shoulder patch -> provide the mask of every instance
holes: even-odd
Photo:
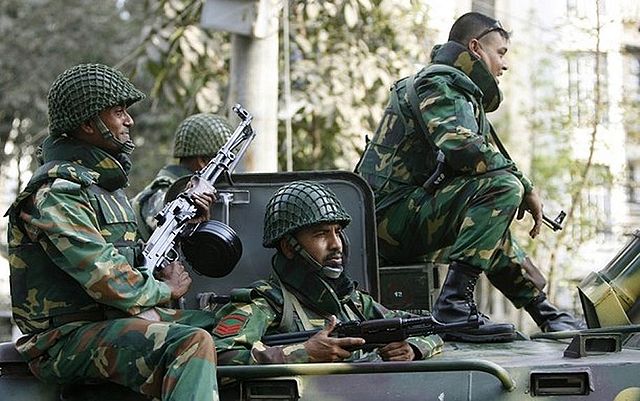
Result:
[[[247,319],[247,315],[235,312],[231,314],[227,315],[220,320],[213,332],[213,334],[217,336],[222,338],[237,335],[242,329],[246,323]]]

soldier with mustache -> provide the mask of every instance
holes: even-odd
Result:
[[[263,246],[277,249],[272,261],[272,276],[267,280],[258,281],[247,288],[233,290],[231,302],[222,308],[217,316],[221,319],[213,332],[220,364],[249,364],[327,362],[363,360],[407,361],[427,358],[440,351],[443,343],[439,336],[411,337],[405,341],[391,343],[369,352],[350,350],[364,344],[364,339],[351,337],[339,338],[330,336],[337,322],[398,317],[407,313],[389,310],[373,300],[371,296],[357,289],[354,281],[349,278],[346,269],[346,238],[343,230],[352,220],[334,193],[322,184],[305,181],[296,181],[283,186],[275,193],[266,206],[264,225]],[[291,345],[267,346],[260,341],[264,335],[304,331],[323,329],[305,342]]]
[[[49,134],[42,146],[41,159],[43,163],[9,209],[8,239],[13,317],[24,336],[17,341],[17,349],[35,376],[47,383],[76,385],[87,380],[109,381],[163,401],[192,399],[218,401],[215,360],[215,347],[209,331],[214,325],[214,313],[197,310],[177,310],[166,307],[166,303],[184,296],[192,280],[180,261],[173,261],[157,274],[144,264],[140,244],[135,241],[137,227],[136,216],[124,192],[131,166],[130,155],[135,147],[130,135],[135,122],[128,108],[146,97],[119,70],[102,64],[80,64],[66,70],[56,78],[48,94]],[[199,212],[194,222],[206,220],[214,195],[206,193],[193,198]]]

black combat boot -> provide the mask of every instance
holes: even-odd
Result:
[[[525,310],[529,313],[542,332],[554,332],[572,330],[577,330],[588,329],[583,321],[577,319],[567,312],[561,311],[548,301],[544,292],[534,298],[530,303],[525,306]]]
[[[433,316],[438,320],[444,323],[454,323],[467,321],[473,313],[477,314],[473,297],[473,292],[482,269],[456,262],[452,262],[449,267],[447,275],[433,309]],[[474,329],[464,329],[448,332],[442,336],[445,340],[481,343],[494,342],[507,342],[515,340],[516,334],[514,325],[506,323],[492,323],[486,315],[478,314],[481,325]]]

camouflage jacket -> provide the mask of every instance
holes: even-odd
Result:
[[[180,165],[167,165],[160,170],[154,180],[148,185],[130,201],[135,211],[138,223],[138,237],[144,241],[147,241],[157,226],[157,222],[154,217],[161,211],[164,206],[164,198],[169,188],[175,181],[184,176],[194,174],[190,169]]]
[[[96,148],[63,137],[55,139],[47,138],[43,152],[45,164],[37,170],[23,192],[19,195],[8,211],[9,221],[8,235],[11,293],[14,319],[22,332],[31,335],[29,341],[20,343],[18,350],[28,359],[36,357],[55,344],[56,340],[85,322],[120,316],[129,316],[170,300],[170,288],[141,267],[135,267],[136,255],[140,248],[135,243],[136,222],[134,214],[122,189],[128,182],[121,164],[108,154]]]
[[[395,83],[390,101],[386,108],[384,116],[358,164],[357,170],[368,182],[374,191],[377,211],[381,211],[422,185],[435,170],[436,163],[435,156],[438,149],[445,154],[447,176],[473,176],[501,170],[517,175],[527,193],[532,190],[532,183],[517,168],[515,164],[498,151],[490,139],[490,124],[484,111],[497,108],[502,98],[495,79],[487,70],[484,63],[470,54],[463,46],[453,42],[434,48],[431,64],[420,71],[413,77],[422,117],[427,130],[426,136],[414,118],[409,102],[406,77]],[[393,91],[397,92],[397,104],[394,104]]]
[[[287,306],[279,280],[273,276],[269,280],[256,282],[250,287],[233,291],[231,302],[223,307],[217,314],[219,321],[213,332],[219,364],[255,364],[278,363],[298,363],[309,362],[309,357],[302,343],[277,346],[265,346],[260,339],[265,335],[303,331],[310,328],[305,328],[300,315],[294,310],[292,320],[285,317]],[[372,319],[405,316],[405,312],[389,310],[373,300],[372,296],[354,289],[341,303],[343,310],[343,320],[354,313],[348,313],[347,308],[355,307],[361,319]],[[443,344],[438,335],[419,337],[412,337],[407,340],[413,347],[417,359],[424,359],[440,352]],[[322,329],[326,323],[325,314],[298,301],[313,329]],[[361,351],[355,351],[349,360],[376,360],[380,357],[374,352],[365,353]]]

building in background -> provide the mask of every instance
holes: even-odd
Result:
[[[632,231],[639,228],[640,214],[640,91],[640,1],[636,0],[623,3],[621,7],[622,38],[623,94],[624,124],[626,133],[625,159],[627,164],[626,181],[627,199],[629,207],[629,220],[625,231]]]

